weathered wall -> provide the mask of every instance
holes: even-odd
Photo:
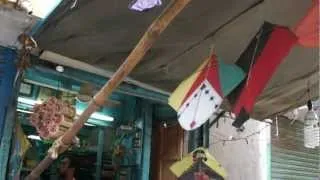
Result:
[[[245,130],[242,132],[237,132],[235,128],[231,125],[233,120],[227,118],[223,119],[222,117],[219,122],[219,126],[214,125],[210,130],[210,151],[228,172],[228,180],[268,180],[270,176],[270,124],[254,120],[249,120],[245,125]],[[247,137],[248,145],[245,139],[243,139],[236,141],[228,141],[231,137],[238,138],[245,137],[254,133],[251,137]],[[255,133],[260,131],[260,133]]]

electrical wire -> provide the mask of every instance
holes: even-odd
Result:
[[[244,141],[248,144],[249,141],[247,140],[251,137],[256,136],[254,135],[259,135],[263,130],[271,126],[272,125],[267,125],[265,126],[259,130],[252,133],[248,135],[247,136],[234,138],[234,137],[230,139],[219,139],[209,144],[210,145],[221,143],[225,144],[227,142],[231,142]]]

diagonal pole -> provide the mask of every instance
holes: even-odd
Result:
[[[58,152],[59,154],[67,150],[68,146],[64,145],[70,145],[73,139],[91,115],[94,112],[101,106],[105,103],[105,101],[117,87],[134,68],[141,60],[161,34],[167,27],[172,21],[184,8],[191,0],[173,0],[170,4],[157,19],[154,20],[138,43],[123,63],[111,78],[100,90],[95,96],[88,106],[75,122],[71,128],[61,137],[60,143],[64,146],[58,145]],[[48,153],[48,154],[28,176],[27,180],[37,179],[44,170],[48,168],[53,161],[52,154]]]

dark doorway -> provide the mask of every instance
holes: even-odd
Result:
[[[184,133],[183,129],[177,124],[172,126],[164,127],[161,123],[157,123],[154,129],[152,156],[152,180],[177,180],[173,173],[169,169],[172,164],[177,161],[181,159],[183,153]]]

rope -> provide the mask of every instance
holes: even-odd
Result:
[[[57,159],[59,154],[62,149],[66,149],[69,148],[70,145],[64,144],[62,141],[62,136],[60,137],[56,140],[54,142],[50,149],[49,148],[48,153],[53,160]]]

